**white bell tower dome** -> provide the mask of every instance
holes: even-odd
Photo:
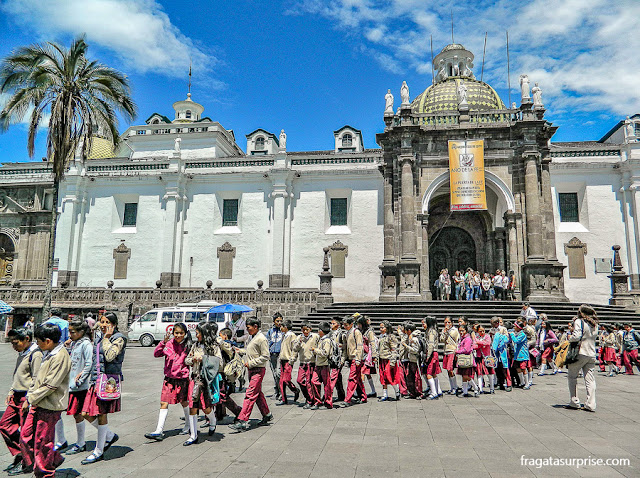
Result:
[[[173,107],[175,111],[175,118],[172,123],[183,122],[192,122],[199,121],[204,110],[204,106],[195,102],[191,98],[191,93],[188,93],[186,100],[178,101],[173,104]]]

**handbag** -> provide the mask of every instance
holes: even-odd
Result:
[[[107,401],[119,399],[121,396],[121,380],[119,375],[102,373],[100,365],[99,342],[96,343],[96,363],[97,379],[95,388],[98,399]]]
[[[539,350],[536,348],[532,348],[531,350],[530,348],[530,353],[533,357],[537,359],[540,354]]]
[[[584,321],[582,324],[582,334],[580,340],[576,342],[569,342],[569,346],[566,354],[565,361],[565,365],[571,364],[577,362],[578,358],[578,353],[579,355],[581,341],[584,334]]]
[[[460,368],[471,368],[473,365],[472,355],[470,354],[461,354],[457,355],[457,367]]]
[[[490,368],[495,368],[497,365],[497,360],[495,356],[494,356],[492,351],[492,354],[484,357],[484,360],[483,360],[485,367]]]

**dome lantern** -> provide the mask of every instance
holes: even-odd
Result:
[[[175,118],[173,122],[194,122],[200,120],[205,107],[195,102],[191,98],[191,93],[188,93],[187,98],[184,100],[175,102],[173,105],[175,112]]]
[[[435,77],[435,82],[438,83],[452,77],[469,78],[474,79],[475,77],[472,72],[474,56],[472,52],[466,49],[463,45],[453,43],[444,47],[440,53],[433,59],[433,68],[437,73]]]

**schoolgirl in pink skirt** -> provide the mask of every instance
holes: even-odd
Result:
[[[391,324],[387,319],[380,324],[380,336],[378,340],[378,347],[380,376],[380,380],[383,390],[383,396],[379,398],[379,401],[395,400],[399,397],[398,382],[399,384],[398,369],[399,365],[398,346],[398,342],[396,336],[393,332]],[[392,386],[394,392],[393,396],[389,397],[388,390],[388,386]]]
[[[460,336],[460,342],[456,351],[456,358],[457,374],[462,377],[462,397],[469,397],[469,384],[473,386],[475,398],[479,396],[479,389],[474,379],[474,368],[475,364],[473,358],[473,340],[468,331],[468,325],[459,325],[458,329]],[[471,367],[459,367],[458,360],[460,355],[472,355],[472,360]]]
[[[475,368],[475,372],[478,378],[478,382],[480,393],[483,393],[483,387],[489,387],[489,391],[485,393],[494,393],[494,387],[495,369],[492,367],[487,367],[484,362],[484,358],[491,355],[491,338],[489,334],[487,334],[483,326],[479,325],[473,340],[474,340],[474,345],[473,343],[476,364]]]
[[[185,425],[180,434],[187,434],[189,430],[189,401],[190,382],[189,378],[190,368],[184,364],[192,342],[190,333],[185,323],[176,323],[171,331],[167,331],[165,337],[156,347],[154,351],[154,358],[164,358],[164,377],[160,400],[160,409],[157,427],[154,432],[145,434],[146,439],[161,441],[165,438],[163,431],[168,412],[168,405],[173,404],[181,404],[185,418]]]

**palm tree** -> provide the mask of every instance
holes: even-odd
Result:
[[[125,75],[96,61],[90,61],[86,56],[88,46],[83,36],[74,40],[69,49],[52,42],[21,47],[4,59],[0,67],[0,92],[9,96],[0,114],[0,132],[6,131],[10,125],[21,122],[28,116],[29,122],[27,149],[31,158],[34,154],[35,141],[40,125],[48,116],[47,147],[47,157],[53,168],[53,203],[50,230],[48,262],[48,276],[43,307],[43,318],[48,318],[51,307],[55,237],[58,215],[58,199],[59,187],[70,161],[75,158],[84,161],[91,147],[92,137],[99,132],[115,145],[119,141],[117,112],[129,121],[136,116],[136,106],[131,97],[129,82]]]

